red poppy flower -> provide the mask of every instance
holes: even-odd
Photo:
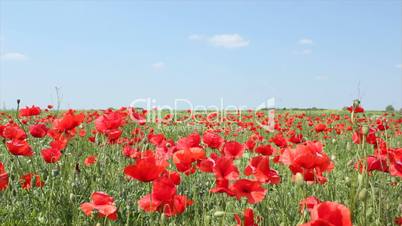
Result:
[[[176,166],[177,170],[180,172],[184,172],[187,174],[194,173],[195,171],[195,166],[193,166],[193,162],[200,160],[205,158],[205,151],[201,148],[194,147],[196,148],[191,148],[183,150],[176,151],[173,155],[173,161]]]
[[[180,178],[179,174],[175,173],[170,173],[166,172],[164,175],[153,182],[153,188],[151,194],[148,194],[139,200],[138,204],[140,208],[147,212],[153,212],[158,211],[164,213],[165,216],[169,217],[177,215],[182,213],[188,206],[192,205],[192,201],[185,196],[175,194],[177,190],[176,187],[180,182]]]
[[[25,106],[27,107],[20,109],[19,114],[21,116],[28,116],[26,117],[38,115],[41,113],[41,109],[38,107],[33,105],[32,107]]]
[[[327,127],[325,124],[317,124],[315,127],[315,131],[318,133],[326,131]]]
[[[91,202],[82,203],[80,206],[81,210],[83,211],[85,215],[90,216],[94,210],[98,210],[98,216],[101,217],[106,217],[109,219],[114,221],[117,220],[117,208],[115,205],[113,197],[112,197],[107,194],[103,192],[94,192],[91,196]]]
[[[276,145],[281,148],[283,148],[287,147],[287,142],[285,138],[284,138],[282,134],[278,133],[280,134],[278,134],[270,139],[270,142],[272,142]]]
[[[6,189],[8,185],[9,180],[8,173],[5,171],[3,163],[0,160],[0,191],[2,191]]]
[[[389,171],[392,176],[397,176],[401,178],[402,178],[402,148],[400,148],[393,150],[390,154],[390,164]]]
[[[64,114],[62,118],[55,119],[53,122],[53,128],[58,131],[61,132],[65,132],[73,129],[78,126],[84,121],[85,117],[85,116],[83,113],[77,114],[74,113],[74,110],[70,110],[65,113]]]
[[[217,159],[215,163],[215,165],[213,171],[215,175],[216,179],[223,179],[230,180],[237,179],[239,175],[239,172],[237,168],[233,163],[233,161],[231,158],[227,157],[222,157],[218,159]]]
[[[315,207],[313,206],[315,206],[321,202],[319,199],[314,196],[310,196],[305,199],[301,201],[300,201],[299,205],[300,207],[300,211],[303,212],[306,207],[309,212]]]
[[[300,225],[303,226],[309,226],[328,225],[335,226],[352,226],[351,218],[349,209],[343,205],[335,202],[330,202],[326,201],[328,202],[323,202],[318,204],[314,206],[310,213],[310,222]]]
[[[142,112],[138,112],[133,108],[129,108],[128,110],[130,118],[134,121],[138,123],[140,125],[144,125],[146,122],[146,113],[148,112],[144,111]]]
[[[220,148],[224,141],[224,139],[222,137],[215,133],[206,131],[203,135],[203,141],[208,147],[216,149]]]
[[[298,144],[303,142],[303,135],[301,134],[293,134],[289,139],[289,141],[295,144]]]
[[[243,222],[241,218],[238,214],[236,214],[234,215],[235,221],[236,219],[237,225],[235,226],[257,226],[259,225],[255,223],[254,218],[254,213],[252,209],[250,208],[246,208],[244,211],[243,218]]]
[[[285,149],[281,155],[279,161],[286,165],[288,165],[293,174],[299,173],[303,174],[304,180],[306,181],[324,183],[326,182],[326,178],[322,176],[322,172],[329,172],[333,169],[334,165],[326,154],[327,153],[323,152],[322,145],[320,142],[307,142],[304,144],[296,145],[296,149]]]
[[[177,143],[177,149],[182,150],[194,147],[200,147],[200,145],[199,145],[201,140],[200,136],[198,133],[194,132],[186,137],[184,137],[178,140]]]
[[[234,193],[237,199],[239,199],[242,197],[246,197],[248,202],[248,203],[253,204],[260,202],[265,198],[265,193],[266,195],[267,190],[262,187],[260,182],[246,179],[238,179],[231,187],[231,189]]]
[[[188,199],[186,196],[181,195],[177,195],[175,194],[170,200],[163,202],[159,200],[153,199],[152,199],[150,193],[142,198],[138,201],[138,204],[140,208],[147,212],[153,212],[158,211],[164,213],[165,217],[170,217],[183,213],[187,207],[193,204],[193,201]]]
[[[249,165],[245,168],[244,172],[246,176],[253,175],[256,179],[258,181],[264,183],[276,184],[280,183],[281,179],[276,170],[270,169],[269,158],[265,156],[258,156],[253,158],[252,158]]]
[[[21,128],[14,124],[8,124],[4,126],[4,128],[0,131],[2,131],[0,134],[1,136],[7,139],[23,140],[27,137],[25,133]]]
[[[41,155],[45,162],[49,163],[53,163],[58,162],[61,157],[62,154],[60,150],[55,148],[49,148],[41,151]]]
[[[166,140],[165,136],[162,134],[156,134],[150,133],[148,136],[149,141],[156,146],[158,146],[162,144],[164,140]]]
[[[402,226],[402,217],[396,217],[395,220],[395,224],[399,226]]]
[[[226,142],[223,147],[223,151],[222,149],[224,155],[235,159],[238,158],[240,158],[243,154],[245,148],[244,145],[238,142],[234,141],[228,141],[230,142]]]
[[[24,140],[11,140],[6,142],[7,149],[10,150],[8,151],[14,155],[28,156],[32,156],[34,154],[31,148],[28,143]]]
[[[140,157],[141,153],[139,152],[138,151],[138,150],[133,148],[129,146],[125,146],[122,151],[124,156],[130,158],[136,159],[136,158]]]
[[[96,163],[97,159],[97,157],[93,155],[88,156],[87,158],[85,158],[84,162],[85,166],[90,166]]]
[[[130,177],[138,180],[142,182],[149,182],[154,180],[158,178],[164,171],[168,164],[166,161],[158,161],[152,153],[151,155],[144,157],[146,158],[137,159],[135,163],[124,168],[124,174]]]
[[[262,146],[258,146],[255,150],[255,152],[259,153],[263,155],[267,155],[268,156],[273,154],[275,150],[271,145],[260,145]]]
[[[44,186],[44,182],[42,182],[39,175],[31,173],[28,173],[21,176],[20,183],[23,189],[28,190],[32,188],[32,186],[37,187],[42,187]],[[35,181],[32,181],[33,180]]]
[[[123,123],[123,116],[120,112],[116,111],[107,110],[104,114],[98,117],[95,121],[95,128],[99,131],[103,133],[105,133],[109,130],[113,130],[119,128]]]
[[[36,138],[42,138],[46,136],[48,129],[46,126],[47,125],[41,124],[35,124],[37,125],[32,125],[29,127],[29,131],[32,136]]]
[[[351,107],[347,107],[347,109],[350,113],[354,112],[355,113],[362,113],[364,112],[364,108],[363,108],[359,106],[355,107],[353,106],[349,106]]]
[[[229,187],[229,180],[225,179],[216,179],[215,187],[210,190],[210,192],[215,193],[225,193],[230,196],[234,196],[235,194]]]

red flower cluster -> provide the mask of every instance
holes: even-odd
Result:
[[[90,216],[94,210],[96,210],[98,214],[99,217],[106,217],[109,219],[113,220],[117,220],[117,208],[115,205],[113,197],[112,197],[107,194],[103,192],[94,192],[91,196],[91,202],[82,203],[80,207],[81,207],[81,210],[86,214],[84,215]]]
[[[327,180],[323,175],[324,172],[330,172],[334,168],[334,164],[332,162],[323,150],[323,145],[319,142],[305,142],[307,143],[297,145],[295,149],[286,148],[279,158],[279,161],[288,166],[294,176],[297,173],[301,173],[303,176],[305,181],[310,182],[317,182],[321,184],[325,183]]]

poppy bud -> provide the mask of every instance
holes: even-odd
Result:
[[[395,178],[393,177],[391,177],[391,183],[396,183],[397,182]]]
[[[101,223],[97,223],[96,226],[101,226]]]
[[[358,185],[361,186],[363,182],[363,175],[359,174],[357,178],[358,182]]]
[[[335,144],[336,143],[336,139],[332,139],[332,143]]]
[[[296,185],[303,185],[304,181],[304,176],[300,173],[296,173],[295,177],[295,181]]]
[[[37,219],[39,223],[40,222],[41,224],[45,224],[46,222],[45,218],[44,217],[40,215]]]
[[[350,178],[349,177],[345,177],[345,184],[348,184],[350,182]]]
[[[362,132],[365,136],[366,135],[369,133],[369,127],[366,125],[365,124],[362,128]]]
[[[349,151],[351,150],[351,143],[347,142],[346,146],[346,150]]]
[[[17,104],[19,105],[21,101],[20,99],[17,99]]]
[[[60,173],[61,172],[57,169],[52,169],[52,176],[55,177],[59,175]]]
[[[225,212],[223,211],[216,211],[214,214],[215,217],[220,217],[225,215]]]
[[[353,107],[356,108],[360,106],[360,100],[359,99],[355,99],[353,102]]]
[[[367,189],[363,188],[359,193],[358,196],[359,200],[362,201],[366,200],[367,196]]]
[[[336,156],[335,155],[331,155],[331,159],[333,162],[336,158]]]
[[[367,210],[366,215],[366,217],[368,217],[372,214],[373,210],[370,206]]]
[[[69,197],[70,201],[73,201],[74,197],[74,194],[72,193],[70,193]]]

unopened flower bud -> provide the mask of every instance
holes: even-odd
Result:
[[[357,178],[359,186],[361,186],[363,182],[363,175],[361,174],[359,174]]]
[[[356,99],[353,101],[353,107],[355,108],[360,106],[360,100]]]
[[[367,189],[363,188],[359,193],[358,196],[359,200],[362,201],[366,200],[367,196]]]
[[[362,128],[362,132],[365,136],[366,135],[369,133],[369,127],[366,125],[365,124]]]
[[[225,215],[225,212],[223,211],[218,211],[214,212],[214,214],[215,217],[220,217]]]
[[[55,177],[59,175],[60,173],[61,172],[57,169],[52,169],[52,176]]]
[[[296,185],[302,185],[304,182],[304,176],[300,173],[296,173],[295,177],[295,181]]]
[[[349,151],[351,150],[351,143],[349,142],[347,142],[346,146],[346,150]]]

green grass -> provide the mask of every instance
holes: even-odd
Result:
[[[10,177],[9,187],[0,193],[0,225],[94,225],[98,223],[104,225],[235,225],[233,213],[241,214],[246,207],[252,207],[257,215],[261,217],[260,225],[295,225],[308,221],[308,214],[300,212],[298,202],[311,194],[322,200],[340,202],[352,210],[352,218],[355,225],[393,225],[394,217],[402,215],[398,207],[402,202],[402,180],[380,172],[373,172],[372,176],[364,176],[363,181],[359,186],[358,173],[353,167],[353,163],[364,153],[373,153],[373,149],[370,145],[361,146],[352,144],[350,132],[338,136],[333,132],[329,134],[334,139],[323,139],[322,135],[308,131],[307,122],[303,121],[304,136],[311,140],[318,140],[325,144],[324,150],[330,156],[334,157],[335,169],[326,175],[329,181],[323,185],[316,184],[310,185],[305,184],[298,186],[292,182],[290,170],[285,166],[277,164],[270,165],[278,171],[283,181],[278,185],[264,185],[268,190],[266,197],[261,203],[251,205],[222,194],[215,194],[208,192],[215,184],[214,175],[198,172],[189,176],[182,175],[182,182],[178,188],[178,193],[185,195],[194,200],[194,204],[186,209],[184,213],[175,217],[167,218],[158,213],[146,213],[138,208],[137,201],[150,191],[150,185],[127,179],[123,173],[124,167],[133,162],[121,155],[122,145],[107,143],[107,138],[97,134],[98,144],[87,142],[89,132],[86,137],[75,136],[68,144],[60,161],[55,164],[46,164],[40,156],[40,151],[50,143],[50,138],[41,139],[27,138],[36,154],[33,158],[11,156],[2,142],[0,146],[0,160],[4,165]],[[114,197],[118,210],[118,220],[114,222],[101,218],[85,216],[79,208],[81,203],[90,201],[90,194],[95,191],[103,191]],[[194,132],[194,127],[186,125],[164,126],[151,124],[155,131],[175,140]],[[46,184],[43,188],[35,188],[28,191],[22,190],[19,184],[19,176],[27,172],[37,172]],[[243,129],[237,137],[229,136],[223,137],[228,140],[246,141],[252,132]],[[387,143],[392,147],[400,146],[402,138],[391,133]],[[241,173],[253,154],[246,153],[243,158],[236,163]],[[83,166],[83,160],[90,155],[97,155],[97,164],[88,167]],[[313,111],[306,114],[319,117],[322,113],[346,114],[339,111]],[[131,122],[124,126],[123,136],[127,137],[136,125]],[[141,149],[152,149],[153,145],[143,142],[136,146]],[[359,193],[363,189],[367,189],[367,198],[363,200],[359,199]],[[88,132],[95,126],[91,123],[82,125]],[[225,216],[214,216],[215,211],[225,211]],[[201,134],[206,128],[197,124],[197,131]],[[268,139],[273,135],[262,132],[263,136]],[[277,114],[283,114],[288,111],[278,111]],[[300,111],[289,111],[291,115]],[[172,163],[169,169],[176,169]],[[211,153],[212,149],[206,149],[207,153]],[[6,112],[13,115],[15,112]],[[397,185],[391,186],[393,182]]]

